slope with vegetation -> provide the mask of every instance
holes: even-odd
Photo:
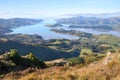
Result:
[[[67,58],[72,56],[72,55],[67,53],[67,52],[60,51],[58,50],[50,49],[50,48],[38,45],[34,45],[24,44],[16,42],[11,41],[7,41],[5,42],[0,42],[0,52],[2,55],[5,51],[9,51],[11,48],[16,49],[20,52],[20,55],[26,55],[26,54],[31,52],[35,54],[34,55],[40,59],[45,60],[51,60],[61,58]]]
[[[42,61],[38,59],[31,53],[30,53],[25,56],[20,56],[17,50],[13,49],[9,50],[11,51],[4,53],[6,54],[0,55],[0,74],[4,74],[3,75],[8,73],[17,71],[21,71],[30,67],[33,68],[31,67],[35,68],[33,67],[45,68],[46,66],[46,64]]]
[[[75,40],[59,39],[44,40],[40,37],[36,35],[29,35],[18,34],[14,35],[8,36],[8,38],[0,38],[0,52],[1,54],[13,48],[18,50],[20,53],[20,55],[26,55],[26,53],[30,53],[30,52],[34,53],[34,55],[43,60],[52,60],[62,58],[68,58],[80,56],[79,55],[82,49],[90,49],[92,52],[97,53],[103,53],[103,54],[107,52],[108,51],[114,52],[114,51],[120,47],[120,38],[118,37],[117,37],[110,35],[102,35],[94,36],[90,38],[84,37],[79,38],[81,39]]]
[[[19,80],[44,80],[42,79],[47,80],[54,80],[52,79],[57,80],[119,80],[120,76],[120,52],[118,51],[114,53],[109,53],[104,57],[99,60],[96,60],[87,64],[86,65],[86,61],[88,61],[92,59],[93,58],[89,59],[85,58],[88,57],[89,56],[93,56],[93,57],[96,55],[86,55],[86,57],[84,55],[84,58],[83,59],[81,58],[76,58],[70,59],[67,61],[71,61],[75,63],[74,65],[60,66],[54,66],[44,69],[40,69],[40,70],[38,69],[35,71],[31,73],[29,73],[25,75],[19,76],[21,75],[14,75],[14,77],[12,73],[11,73],[6,76],[8,77],[4,76],[3,79],[7,79],[12,80],[12,79]],[[11,74],[12,76],[9,75]],[[84,59],[84,61],[82,60]],[[107,64],[106,62],[107,60]]]
[[[17,42],[25,44],[39,44],[43,42],[44,42],[43,38],[40,36],[36,34],[32,35],[26,34],[9,34],[7,35],[2,35],[1,34],[0,39],[4,39]]]

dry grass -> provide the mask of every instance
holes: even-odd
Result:
[[[41,69],[35,72],[31,73],[28,74],[24,76],[19,79],[15,79],[18,80],[120,80],[120,62],[118,58],[117,59],[118,54],[112,54],[112,59],[109,63],[105,65],[103,64],[104,60],[104,59],[94,64],[93,63],[91,67],[91,65],[85,66],[81,68],[77,66],[71,67],[53,67],[45,69]]]

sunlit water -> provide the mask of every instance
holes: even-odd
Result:
[[[30,34],[37,34],[43,37],[45,40],[50,39],[64,39],[62,38],[69,39],[77,39],[80,37],[69,35],[68,35],[57,33],[51,31],[49,30],[53,28],[47,27],[44,25],[49,24],[53,24],[57,21],[54,21],[54,19],[46,19],[42,22],[34,25],[28,26],[23,26],[12,30],[14,31],[12,33],[14,34],[15,33]],[[98,35],[99,34],[112,34],[112,35],[120,37],[120,32],[112,31],[101,31],[92,29],[80,28],[68,28],[68,25],[64,25],[64,27],[60,27],[66,30],[76,30],[85,32],[94,34]],[[59,27],[56,29],[61,29]]]
[[[24,26],[14,29],[13,30],[12,34],[16,33],[29,34],[37,34],[43,37],[45,40],[50,39],[72,39],[70,40],[74,39],[78,39],[80,37],[69,35],[61,34],[50,31],[51,28],[44,26],[47,24],[52,24],[55,22],[52,20],[46,20],[42,22],[34,25],[28,26]]]

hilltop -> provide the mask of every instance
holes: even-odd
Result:
[[[0,76],[2,74],[6,74],[11,72],[20,71],[24,70],[28,68],[35,68],[36,67],[41,68],[45,68],[46,66],[44,62],[38,59],[31,53],[29,53],[24,56],[20,56],[17,50],[13,49],[12,49],[8,52],[3,53],[5,54],[0,55]]]

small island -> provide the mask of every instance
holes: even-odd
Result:
[[[63,27],[63,25],[61,24],[56,23],[54,24],[46,24],[45,26],[53,28],[58,27]]]
[[[80,37],[84,37],[91,38],[92,36],[92,34],[79,31],[74,30],[70,30],[58,29],[51,29],[51,31],[58,33],[69,34],[70,35],[74,35]]]

